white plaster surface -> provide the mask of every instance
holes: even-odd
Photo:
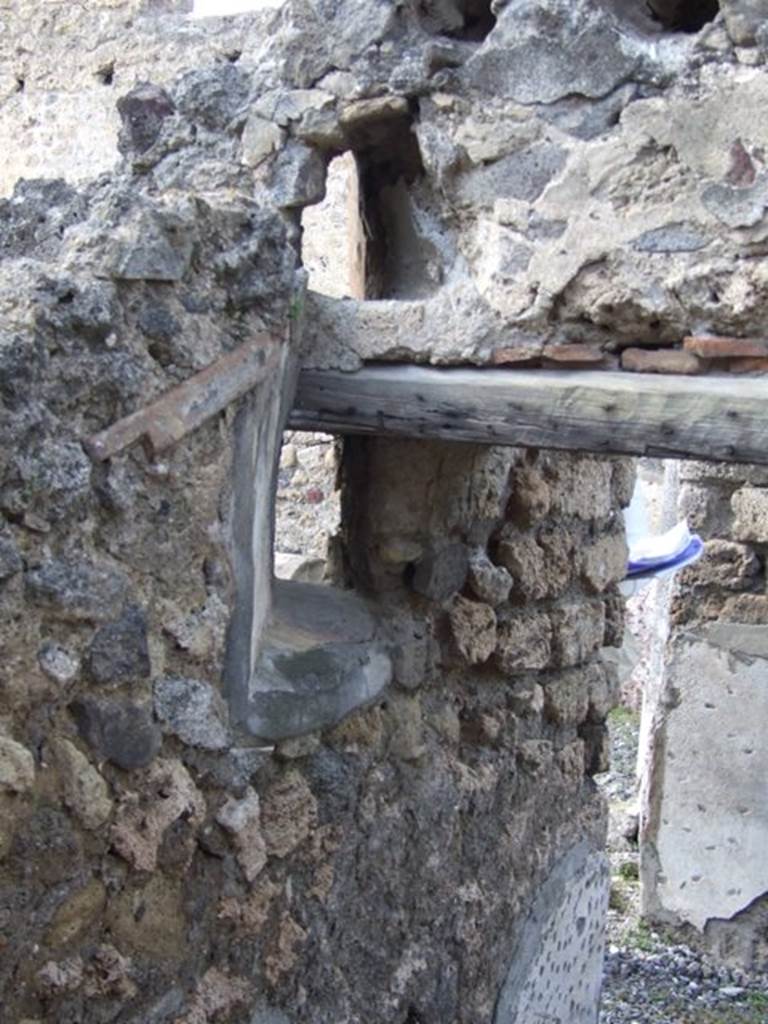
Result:
[[[224,16],[282,6],[285,0],[195,0],[193,15],[197,17]]]
[[[495,1011],[494,1024],[592,1024],[596,1021],[602,975],[604,943],[604,924],[608,901],[609,871],[606,856],[600,852],[588,852],[583,844],[567,854],[555,867],[540,890],[534,910],[525,925],[520,945],[516,951]]]
[[[181,0],[175,13],[152,13],[142,0],[91,0],[87,3],[51,3],[40,0],[24,0],[21,6],[9,10],[0,2],[0,184],[0,198],[10,195],[19,179],[58,178],[79,185],[113,169],[120,159],[117,144],[120,123],[116,100],[144,80],[165,87],[190,68],[214,66],[235,50],[242,51],[245,64],[266,38],[261,26],[272,16],[263,1],[250,19],[199,22],[184,13]],[[207,0],[221,15],[234,0]]]
[[[709,918],[730,919],[768,890],[768,749],[765,743],[765,726],[768,719],[768,627],[717,623],[681,633],[673,643],[667,670],[665,697],[668,707],[657,716],[654,739],[657,770],[663,769],[663,784],[649,796],[644,864],[644,899],[646,911],[686,921],[702,931]]]

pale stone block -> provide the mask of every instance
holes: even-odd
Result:
[[[768,488],[745,487],[735,492],[732,498],[731,503],[735,516],[734,527],[734,537],[739,540],[763,543],[768,543]]]
[[[650,915],[689,923],[701,931],[710,919],[731,919],[768,890],[768,809],[765,780],[768,773],[768,752],[764,740],[764,723],[768,717],[768,627],[721,624],[704,625],[675,638],[667,668],[666,689],[676,695],[675,702],[659,707],[660,716],[655,727],[655,755],[641,819],[644,823],[642,872],[644,909]]]

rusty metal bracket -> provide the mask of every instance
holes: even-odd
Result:
[[[117,454],[140,439],[144,440],[153,456],[163,452],[265,379],[276,365],[285,342],[276,336],[259,334],[232,351],[227,353],[183,383],[172,389],[155,402],[120,420],[107,429],[84,440],[84,448],[93,459],[102,461]]]

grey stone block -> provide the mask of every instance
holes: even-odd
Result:
[[[711,237],[698,230],[692,225],[681,222],[667,224],[662,227],[646,231],[632,241],[631,245],[636,251],[654,253],[667,253],[696,251],[706,246],[711,241]]]
[[[214,132],[223,132],[234,117],[244,108],[252,86],[249,77],[243,70],[232,64],[222,63],[212,67],[188,72],[176,85],[174,94],[179,110],[193,121]]]
[[[0,583],[23,570],[23,562],[17,545],[13,537],[9,534],[0,535]]]
[[[105,758],[124,770],[129,771],[145,767],[153,760],[159,751],[162,739],[160,729],[153,721],[149,706],[118,700],[104,700],[85,697],[72,703],[69,707],[82,738]]]
[[[502,566],[497,566],[492,563],[484,551],[478,551],[471,556],[469,564],[469,585],[476,596],[493,607],[497,607],[508,599],[512,586],[513,581],[508,571]]]
[[[551,103],[567,96],[578,95],[596,98],[606,96],[638,70],[640,65],[639,53],[621,45],[615,20],[608,9],[587,0],[518,0],[506,5],[500,13],[496,27],[479,51],[467,63],[464,74],[471,85],[499,96],[525,103]],[[606,46],[605,38],[616,38],[616,45]]]
[[[276,158],[271,180],[275,203],[282,208],[300,207],[319,202],[324,198],[325,192],[326,167],[324,158],[316,149],[297,142],[293,142],[286,145]]]
[[[18,452],[14,458],[15,478],[1,491],[0,506],[18,516],[31,512],[37,517],[53,523],[72,517],[83,507],[91,488],[91,462],[78,442],[46,438]]]
[[[247,723],[250,733],[268,740],[277,740],[298,736],[334,725],[352,711],[369,703],[382,693],[393,677],[390,658],[380,648],[366,644],[331,644],[306,650],[293,651],[268,649],[263,652],[252,681]]]
[[[52,643],[46,643],[38,652],[38,661],[42,670],[50,678],[61,685],[65,685],[73,681],[79,674],[81,665],[80,660],[76,655],[64,648]]]
[[[158,218],[147,211],[143,211],[122,226],[117,237],[111,245],[107,259],[107,272],[117,280],[134,281],[177,282],[183,279],[192,252],[184,245],[179,243],[180,239],[174,235],[173,239]]]
[[[469,564],[469,554],[464,544],[456,543],[430,550],[416,565],[412,582],[413,589],[427,598],[441,603],[450,599],[462,588],[466,580]]]
[[[720,8],[724,17],[727,31],[734,43],[739,46],[749,46],[754,44],[761,29],[763,29],[768,18],[768,0],[720,0]]]
[[[127,578],[120,572],[110,567],[72,558],[51,560],[25,574],[25,586],[30,602],[56,617],[67,620],[104,622],[117,617],[129,586]]]
[[[210,683],[196,679],[167,677],[159,680],[154,685],[154,706],[157,717],[163,722],[167,730],[174,733],[183,743],[209,750],[220,750],[228,748],[230,740],[225,720],[226,711],[222,697]]]
[[[117,107],[122,123],[119,146],[122,152],[130,152],[143,153],[151,147],[160,134],[164,120],[175,112],[175,107],[168,93],[163,89],[149,83],[142,83],[118,100]]]
[[[498,198],[511,198],[532,202],[540,196],[546,186],[565,165],[567,154],[563,148],[550,143],[542,143],[509,155],[489,165],[476,168],[463,177],[460,187],[460,196],[464,202],[478,204],[486,201],[490,206]]]
[[[147,623],[143,611],[134,605],[125,610],[118,621],[104,625],[98,629],[87,651],[86,666],[91,677],[98,683],[125,683],[147,678],[150,674],[150,662],[147,635]]]

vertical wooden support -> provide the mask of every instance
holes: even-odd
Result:
[[[232,470],[231,555],[235,585],[235,608],[230,624],[224,678],[233,721],[241,723],[247,719],[250,682],[259,656],[261,641],[270,616],[274,551],[274,511],[282,433],[294,399],[298,368],[297,353],[301,326],[298,319],[292,322],[289,337],[274,361],[267,376],[245,396],[237,413],[235,424],[235,445]]]

